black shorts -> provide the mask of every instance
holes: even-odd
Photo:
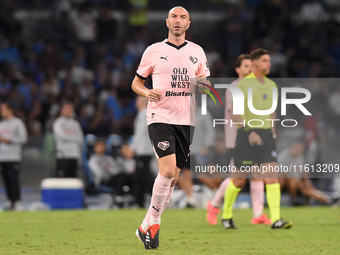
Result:
[[[194,132],[194,127],[187,125],[174,125],[162,123],[153,123],[148,126],[149,136],[155,152],[157,159],[168,155],[175,154],[176,158],[176,166],[182,170],[187,159],[189,155]]]
[[[277,156],[275,140],[272,135],[271,129],[255,129],[251,130],[254,131],[260,136],[263,141],[262,145],[258,146],[251,146],[249,142],[248,137],[249,132],[244,131],[243,129],[239,129],[237,135],[236,141],[236,145],[233,151],[234,161],[236,168],[240,169],[242,165],[243,166],[250,166],[256,163],[260,166],[262,163],[273,162],[277,162]]]
[[[189,170],[195,167],[197,163],[196,162],[196,156],[191,154],[190,155],[187,159],[184,166],[184,169],[189,169]]]

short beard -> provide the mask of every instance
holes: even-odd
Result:
[[[176,36],[177,37],[179,37],[183,35],[186,31],[187,30],[184,30],[181,32],[180,33],[173,30],[172,29],[172,34]]]

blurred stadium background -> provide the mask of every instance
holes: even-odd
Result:
[[[76,111],[76,118],[81,124],[84,134],[93,134],[100,137],[107,137],[111,134],[118,134],[126,140],[133,134],[133,122],[136,115],[135,96],[130,86],[142,54],[147,46],[168,36],[165,21],[168,10],[177,5],[187,8],[191,15],[192,25],[187,34],[187,39],[200,44],[205,50],[211,70],[211,77],[236,77],[233,64],[240,53],[248,53],[255,48],[262,47],[270,50],[272,65],[270,77],[311,78],[340,77],[340,1],[334,0],[184,0],[180,1],[134,0],[125,1],[111,0],[53,0],[0,0],[0,100],[11,99],[15,104],[15,114],[24,120],[29,133],[29,143],[24,147],[21,177],[23,187],[29,192],[29,187],[39,187],[41,180],[51,176],[54,170],[54,151],[51,124],[58,114],[62,102],[68,100],[74,103]],[[306,140],[313,138],[319,146],[318,162],[339,162],[340,146],[340,85],[327,84],[315,90],[317,101],[321,103],[312,119],[304,120],[309,135]],[[316,185],[320,190],[333,192],[336,188],[332,180],[314,180]]]

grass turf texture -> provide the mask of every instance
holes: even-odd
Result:
[[[235,210],[234,219],[239,229],[235,230],[225,230],[220,222],[215,226],[209,225],[205,219],[206,210],[168,210],[163,214],[160,234],[160,247],[156,250],[144,250],[143,244],[133,236],[135,232],[145,214],[145,210],[91,211],[62,211],[40,212],[4,212],[0,214],[1,237],[0,246],[0,254],[145,254],[149,253],[172,254],[340,254],[340,208],[318,207],[316,208],[282,208],[282,214],[285,219],[290,219],[295,223],[291,230],[271,230],[268,225],[251,225],[250,222],[252,214],[251,210]]]

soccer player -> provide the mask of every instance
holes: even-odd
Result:
[[[253,97],[252,98],[254,107],[258,110],[268,110],[272,104],[273,88],[277,88],[276,83],[266,77],[269,73],[271,64],[268,51],[263,49],[256,49],[251,54],[251,59],[253,67],[253,72],[240,81],[238,86],[242,91],[245,98],[244,115],[232,115],[233,122],[240,123],[238,127],[236,143],[234,151],[234,162],[238,171],[237,178],[233,178],[230,182],[225,192],[224,203],[224,208],[222,216],[222,223],[225,228],[230,229],[235,229],[232,211],[233,205],[239,192],[245,184],[245,173],[240,173],[240,169],[246,167],[250,167],[257,163],[259,167],[277,167],[276,149],[275,140],[276,135],[275,128],[271,121],[266,121],[266,119],[276,119],[276,113],[265,115],[257,115],[251,112],[248,107],[248,88],[252,88]],[[280,197],[281,199],[280,186],[276,173],[266,173],[264,180],[266,187],[266,192],[272,225],[272,229],[284,229],[292,227],[292,221],[283,221],[280,216]],[[248,124],[251,119],[263,120],[263,126],[256,128],[246,125],[242,125],[242,123]]]
[[[188,157],[193,134],[195,110],[194,89],[190,83],[190,78],[196,78],[200,80],[206,80],[210,73],[205,54],[201,47],[191,42],[185,40],[185,33],[191,24],[189,13],[182,7],[175,7],[170,10],[166,19],[166,24],[169,30],[168,38],[161,42],[153,44],[146,49],[144,53],[132,84],[132,88],[136,93],[149,99],[147,111],[147,120],[149,136],[158,161],[159,171],[154,183],[150,207],[141,225],[136,231],[136,236],[143,242],[146,249],[159,247],[159,232],[161,220],[161,215],[168,204],[180,172],[183,168]],[[152,74],[153,89],[149,90],[144,85],[145,79]]]
[[[251,197],[253,209],[253,217],[251,223],[254,224],[271,224],[271,220],[267,218],[265,214],[263,214],[264,196],[264,187],[263,180],[259,179],[253,178],[250,182]],[[232,178],[226,178],[221,184],[214,196],[212,200],[208,202],[207,207],[207,220],[210,224],[215,225],[217,224],[217,216],[220,212],[219,207],[220,207],[227,187],[231,179]],[[252,71],[252,65],[250,55],[246,54],[242,54],[238,56],[235,67],[235,70],[238,75],[238,79],[231,84],[237,86],[241,79],[249,75]],[[225,131],[226,147],[232,150],[235,146],[237,131],[236,126],[225,125]],[[230,91],[226,90],[225,118],[230,124],[231,116],[232,100]],[[234,163],[232,159],[231,164]]]

